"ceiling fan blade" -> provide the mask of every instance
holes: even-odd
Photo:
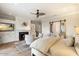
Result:
[[[30,13],[35,15],[37,14],[35,13]]]
[[[39,15],[45,15],[45,13],[39,13]]]

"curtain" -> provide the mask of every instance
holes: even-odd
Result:
[[[58,34],[60,33],[60,22],[56,22],[54,23],[53,24],[52,29],[53,33]]]

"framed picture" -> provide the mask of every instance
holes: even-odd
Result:
[[[8,23],[0,22],[0,32],[9,31],[14,31],[14,24],[10,23]]]

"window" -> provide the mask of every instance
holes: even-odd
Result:
[[[6,31],[13,31],[14,29],[14,24],[10,23],[6,23],[0,22],[0,32],[3,31],[1,32]]]

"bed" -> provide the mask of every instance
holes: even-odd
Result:
[[[75,50],[74,47],[70,47],[66,46],[66,45],[63,39],[60,40],[54,45],[50,48],[50,53],[51,55],[60,56],[76,56],[77,55]]]
[[[57,37],[51,36],[53,37],[43,38],[39,39],[35,41],[30,45],[31,49],[31,55],[36,56],[77,56],[78,55],[74,47],[75,46],[71,46],[71,47],[66,45],[65,41],[63,41],[65,40],[59,37]]]

